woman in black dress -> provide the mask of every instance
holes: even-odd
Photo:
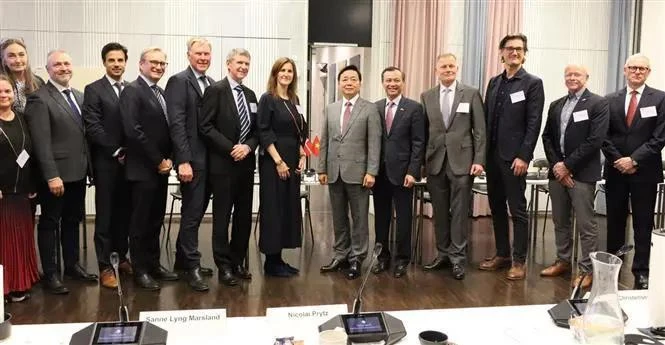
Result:
[[[264,273],[269,276],[288,277],[298,274],[299,270],[284,262],[281,255],[282,249],[301,247],[301,221],[300,188],[301,174],[305,166],[305,155],[302,147],[307,131],[305,122],[296,92],[297,73],[294,61],[284,57],[277,60],[272,67],[266,93],[262,95],[258,107],[258,122],[261,151],[259,162],[260,186],[260,233],[259,248],[265,255]]]

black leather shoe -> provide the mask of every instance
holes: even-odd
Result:
[[[349,267],[349,265],[348,261],[344,260],[333,259],[328,265],[321,266],[320,271],[321,273],[325,273],[330,272],[339,271]]]
[[[285,265],[279,264],[267,264],[269,265],[264,264],[264,272],[266,276],[281,277],[285,278],[293,276],[294,274],[290,272],[289,271]]]
[[[241,279],[247,280],[251,280],[252,276],[252,274],[242,265],[235,265],[233,269],[233,274],[237,277]]]
[[[435,259],[430,263],[424,266],[423,265],[423,270],[426,271],[437,270],[448,267],[451,267],[452,265],[449,258],[447,257],[438,257]]]
[[[406,275],[408,264],[408,262],[399,262],[395,268],[393,275],[396,278],[400,278]]]
[[[463,266],[459,264],[454,264],[452,269],[452,273],[453,277],[457,280],[461,280],[464,279],[465,275],[465,271],[464,266]]]
[[[235,276],[234,276],[231,268],[229,267],[224,267],[219,269],[218,276],[218,281],[228,286],[233,286],[238,285],[238,281]]]
[[[85,271],[78,263],[73,266],[68,268],[65,268],[64,275],[69,278],[82,281],[97,282],[98,276],[94,274],[91,274]]]
[[[69,294],[69,289],[63,285],[62,281],[57,274],[51,274],[53,275],[46,276],[42,278],[42,284],[46,290],[52,294],[58,295]]]
[[[648,276],[641,274],[639,274],[635,276],[635,278],[634,289],[639,290],[647,290],[648,288],[648,280],[649,280]]]
[[[150,273],[155,279],[163,281],[175,281],[179,279],[178,275],[175,273],[167,270],[167,269],[160,265],[160,266],[155,269],[151,272]]]
[[[288,271],[294,275],[296,275],[300,273],[300,270],[283,261],[281,263],[286,269]]]
[[[135,283],[137,286],[143,289],[151,291],[156,291],[161,289],[161,288],[158,282],[151,276],[147,273],[140,273],[136,272],[134,277]]]
[[[202,275],[200,267],[196,267],[190,270],[184,271],[184,276],[187,281],[188,285],[195,291],[204,292],[209,290],[209,286],[203,281]]]
[[[213,269],[208,267],[199,267],[200,273],[203,276],[213,276]]]
[[[390,266],[390,262],[386,260],[380,260],[371,268],[371,272],[374,274],[379,274],[382,272],[386,271]]]
[[[361,273],[361,266],[359,262],[358,261],[354,261],[350,263],[350,266],[347,273],[347,279],[352,280],[357,278],[360,277]]]

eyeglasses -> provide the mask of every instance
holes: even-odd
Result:
[[[160,67],[164,67],[168,66],[168,62],[161,61],[155,60],[149,60],[148,62],[152,65],[156,67],[158,66]]]
[[[504,47],[503,49],[509,52],[515,52],[520,53],[524,52],[524,48],[522,47],[518,47],[506,46],[508,47]]]
[[[631,72],[637,72],[635,71],[644,72],[649,71],[650,69],[649,67],[641,66],[627,66],[628,70]]]

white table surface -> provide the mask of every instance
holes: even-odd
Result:
[[[489,344],[512,345],[533,345],[548,344],[557,345],[576,344],[569,330],[557,327],[553,323],[546,311],[553,305],[529,305],[523,306],[397,311],[388,313],[402,320],[407,330],[407,336],[397,344],[418,345],[418,333],[425,330],[437,330],[446,333],[451,341],[459,345],[480,345]],[[237,344],[260,345],[271,345],[276,335],[294,335],[298,339],[304,339],[306,345],[318,345],[318,329],[319,321],[314,320],[282,325],[278,325],[265,317],[237,317],[227,318],[226,329],[221,337],[198,338],[195,334],[187,334],[185,329],[169,333],[168,344],[233,345]],[[0,344],[5,345],[67,345],[73,333],[89,325],[89,323],[74,323],[70,324],[16,325],[12,327],[12,337]],[[621,305],[629,317],[624,333],[638,333],[636,328],[648,327],[648,319],[646,291],[621,291]]]

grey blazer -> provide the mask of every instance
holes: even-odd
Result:
[[[484,110],[482,100],[478,89],[457,82],[451,113],[450,127],[446,129],[443,120],[443,116],[440,109],[440,90],[439,85],[421,94],[421,102],[424,108],[427,128],[426,132],[427,138],[425,165],[429,175],[439,175],[447,155],[453,174],[458,175],[469,174],[471,165],[476,163],[484,166],[486,149],[486,128]],[[460,104],[468,104],[468,112],[463,110]]]
[[[53,84],[49,81],[42,87],[28,97],[25,112],[25,116],[32,135],[35,157],[39,165],[44,182],[56,177],[60,178],[65,182],[72,182],[84,179],[88,171],[88,151],[83,120],[74,114],[69,104]],[[72,87],[73,93],[80,110],[84,95]]]
[[[375,104],[359,97],[352,110],[350,121],[347,130],[342,134],[340,126],[340,118],[342,110],[342,100],[331,104],[325,108],[320,141],[319,173],[326,173],[328,177],[328,183],[335,183],[340,176],[343,182],[351,184],[362,184],[365,173],[374,176],[378,175],[382,135],[382,129],[379,112]]]

